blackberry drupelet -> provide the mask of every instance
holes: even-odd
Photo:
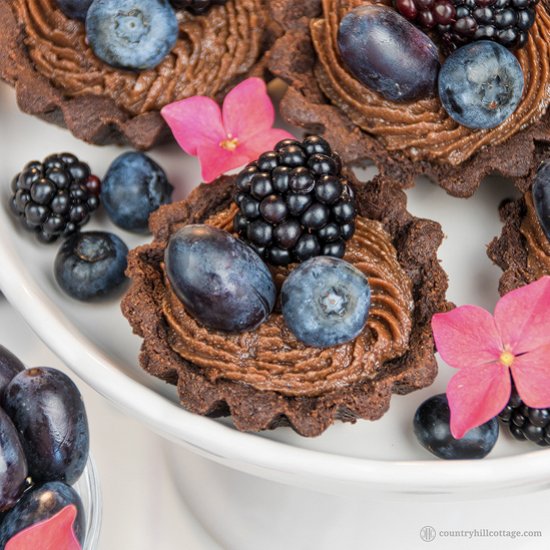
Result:
[[[540,446],[550,446],[550,409],[539,409],[528,407],[523,402],[514,387],[511,396],[507,405],[499,415],[499,419],[508,426],[511,434],[518,440],[529,440]]]
[[[48,156],[43,162],[33,161],[27,164],[22,171],[12,180],[10,205],[14,213],[19,216],[25,228],[36,233],[39,240],[43,242],[52,242],[61,236],[65,237],[77,231],[79,227],[87,223],[91,213],[99,207],[99,179],[91,174],[89,166],[70,153]]]
[[[241,172],[237,179],[238,192],[235,198],[239,211],[234,219],[234,228],[241,238],[250,244],[264,260],[275,265],[287,265],[293,262],[301,262],[318,255],[341,257],[345,254],[345,243],[353,236],[355,229],[354,221],[356,213],[353,192],[347,179],[341,174],[341,161],[324,139],[318,136],[308,136],[301,142],[291,139],[283,140],[275,146],[275,150],[264,153]]]
[[[395,7],[404,17],[426,30],[432,30],[440,35],[448,50],[452,50],[472,41],[483,40],[493,40],[510,49],[517,49],[523,47],[527,42],[529,30],[535,22],[535,7],[539,0],[395,0]]]
[[[216,5],[224,5],[228,0],[171,0],[171,3],[175,9],[183,9],[190,12],[194,15],[202,15],[208,12],[210,8]]]

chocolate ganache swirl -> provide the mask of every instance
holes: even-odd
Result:
[[[96,57],[86,42],[85,29],[82,23],[67,18],[56,6],[55,0],[9,0],[17,19],[24,28],[28,53],[37,71],[47,78],[68,97],[90,94],[110,97],[117,105],[133,116],[159,109],[169,103],[195,95],[215,96],[226,91],[238,78],[246,75],[260,55],[267,18],[265,0],[229,0],[225,5],[214,6],[206,16],[194,16],[184,11],[178,13],[180,34],[176,44],[169,55],[155,69],[139,72],[124,71],[109,66]]]
[[[169,326],[169,346],[184,359],[201,368],[211,382],[221,378],[248,384],[258,390],[277,392],[285,396],[308,397],[316,396],[376,377],[380,368],[384,363],[402,355],[408,350],[413,304],[411,282],[397,260],[397,254],[389,236],[379,223],[358,216],[356,233],[348,244],[345,258],[368,277],[372,292],[371,307],[366,327],[355,340],[341,345],[323,349],[308,347],[298,341],[286,326],[280,311],[273,312],[266,322],[253,331],[241,334],[229,334],[208,329],[202,326],[192,318],[170,288],[165,276],[167,291],[162,307],[164,316]],[[230,231],[237,208],[233,205],[208,219],[205,223]],[[275,280],[279,289],[288,272],[288,268],[273,268]]]
[[[346,70],[339,53],[337,38],[340,22],[349,11],[360,5],[379,3],[372,0],[323,0],[323,17],[312,21],[310,26],[313,42],[318,58],[316,76],[323,93],[360,128],[382,141],[388,150],[405,152],[412,160],[427,160],[459,165],[485,146],[500,144],[524,128],[540,120],[546,111],[550,102],[550,0],[542,0],[537,7],[536,21],[530,31],[527,45],[515,53],[524,73],[525,83],[522,99],[516,111],[505,121],[495,128],[477,130],[458,125],[444,110],[438,97],[407,103],[398,103],[387,100],[358,81]]]

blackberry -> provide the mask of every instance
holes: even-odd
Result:
[[[48,156],[43,162],[33,161],[27,164],[19,174],[12,180],[10,204],[12,210],[20,219],[25,228],[36,233],[39,240],[43,242],[54,242],[60,235],[64,237],[76,232],[81,226],[88,222],[91,213],[99,207],[100,180],[91,174],[89,166],[70,153]]]
[[[543,447],[550,446],[550,408],[543,409],[531,408],[524,404],[514,387],[511,396],[507,405],[499,415],[499,419],[504,423],[508,425],[510,433],[518,440],[529,440]]]
[[[228,0],[171,0],[171,3],[175,9],[183,9],[190,12],[194,15],[202,15],[208,12],[210,8],[216,5],[224,5]]]
[[[482,40],[492,40],[510,49],[517,49],[522,47],[526,44],[528,37],[528,32],[535,20],[535,7],[539,0],[395,0],[395,7],[404,17],[426,30],[431,30],[441,36],[443,42],[449,51],[473,41]]]
[[[259,253],[265,261],[275,265],[287,265],[293,262],[300,262],[319,255],[341,257],[345,254],[346,242],[354,235],[356,208],[352,190],[347,179],[341,173],[341,162],[339,156],[332,152],[329,144],[321,137],[312,135],[307,137],[301,142],[291,139],[283,140],[275,146],[275,150],[264,153],[256,160],[243,169],[237,178],[238,192],[234,199],[240,210],[234,218],[234,230]]]

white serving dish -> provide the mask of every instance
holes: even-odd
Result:
[[[225,466],[267,479],[331,494],[406,499],[423,497],[455,499],[485,497],[544,488],[550,482],[550,452],[515,442],[504,433],[490,457],[482,461],[442,461],[434,458],[417,445],[411,429],[412,416],[419,403],[430,395],[444,391],[451,369],[443,365],[436,383],[430,388],[405,396],[394,396],[389,413],[379,422],[360,422],[355,425],[336,424],[318,438],[305,439],[286,428],[259,434],[240,433],[233,428],[229,420],[212,420],[188,413],[178,405],[175,390],[143,372],[136,361],[141,340],[133,334],[119,310],[118,298],[99,304],[83,304],[70,299],[58,289],[51,273],[57,245],[43,246],[21,229],[7,207],[10,179],[29,160],[67,149],[89,162],[97,174],[102,176],[109,164],[122,150],[115,147],[93,147],[78,141],[65,131],[18,112],[12,90],[0,85],[0,172],[3,176],[0,191],[0,286],[8,299],[52,350],[85,381],[127,413],[136,417],[170,440]],[[430,217],[441,222],[448,237],[441,249],[440,256],[450,278],[449,298],[457,303],[475,303],[492,309],[497,299],[497,283],[500,272],[485,256],[485,246],[500,230],[497,207],[501,199],[514,193],[511,183],[496,178],[485,183],[475,197],[468,200],[453,199],[438,188],[424,181],[408,193],[411,211],[416,215]],[[176,198],[184,197],[199,181],[198,163],[185,155],[174,145],[156,149],[151,155],[164,166],[177,189]],[[106,228],[117,233],[132,247],[147,239],[118,230],[101,215],[88,226]]]

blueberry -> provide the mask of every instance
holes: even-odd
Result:
[[[84,469],[88,458],[89,440],[87,417],[79,390],[69,377],[59,370],[45,367],[35,367],[21,372],[15,376],[5,390],[3,405],[19,433],[28,463],[29,474],[34,481],[62,481],[71,485],[77,481]]]
[[[550,160],[546,160],[540,167],[537,172],[532,189],[532,194],[536,212],[541,226],[548,240],[550,241]]]
[[[369,284],[364,274],[346,261],[330,257],[318,256],[305,262],[291,272],[283,284],[281,291],[282,309],[284,320],[297,339],[310,346],[323,348],[344,343],[354,339],[363,329],[368,317],[371,293]]]
[[[473,459],[484,458],[493,448],[497,440],[499,432],[498,420],[494,418],[482,425],[467,432],[463,438],[456,440],[450,432],[450,411],[446,394],[439,394],[428,399],[419,406],[414,417],[414,432],[421,445],[437,457],[445,459]]]
[[[69,18],[78,20],[85,21],[88,11],[93,0],[55,0],[60,10]]]
[[[25,488],[25,483],[28,473],[26,460],[23,447],[16,428],[9,417],[3,409],[0,409],[0,463],[2,466],[0,469],[0,511],[4,511],[12,507],[20,498]]]
[[[117,68],[139,71],[154,68],[167,56],[175,44],[178,37],[179,28],[175,12],[168,0],[94,0],[88,11],[86,19],[86,33],[89,44],[96,56],[106,63]]]
[[[75,299],[86,301],[106,295],[122,284],[125,280],[125,271],[127,264],[128,249],[121,239],[111,233],[103,232],[82,232],[70,236],[62,245],[55,259],[54,272],[56,280],[62,289]]]
[[[165,261],[167,276],[174,291],[185,307],[187,312],[204,325],[213,329],[229,332],[239,332],[253,330],[266,319],[274,307],[276,296],[276,288],[270,271],[260,258],[250,247],[223,230],[203,225],[190,225],[182,228],[172,235],[165,252]]]
[[[37,523],[50,518],[69,505],[74,505],[77,510],[77,516],[74,523],[75,534],[80,543],[84,543],[85,531],[85,515],[81,499],[74,489],[60,481],[53,481],[34,487],[26,492],[19,502],[5,515],[0,526],[0,548],[4,548],[6,542],[19,532]]]
[[[345,15],[340,24],[338,36],[338,46],[345,65],[356,78],[362,83],[391,101],[408,101],[417,100],[435,95],[437,76],[440,67],[438,49],[429,37],[390,7],[367,5],[357,7]]]
[[[160,166],[145,154],[136,152],[128,152],[120,156],[111,164],[103,181],[101,192],[101,199],[109,216],[116,225],[129,231],[146,232],[148,228],[148,221],[150,214],[164,204],[171,202],[171,196],[173,188],[168,181],[165,173]]]
[[[7,386],[14,376],[25,369],[25,367],[21,361],[12,353],[8,349],[1,345],[0,346],[0,395],[2,395],[6,386]]]
[[[494,128],[507,119],[516,109],[521,99],[524,85],[524,76],[519,62],[511,52],[496,42],[483,40],[470,43],[453,52],[446,60],[439,74],[439,95],[444,108],[451,117],[460,124],[469,128],[479,129]]]

